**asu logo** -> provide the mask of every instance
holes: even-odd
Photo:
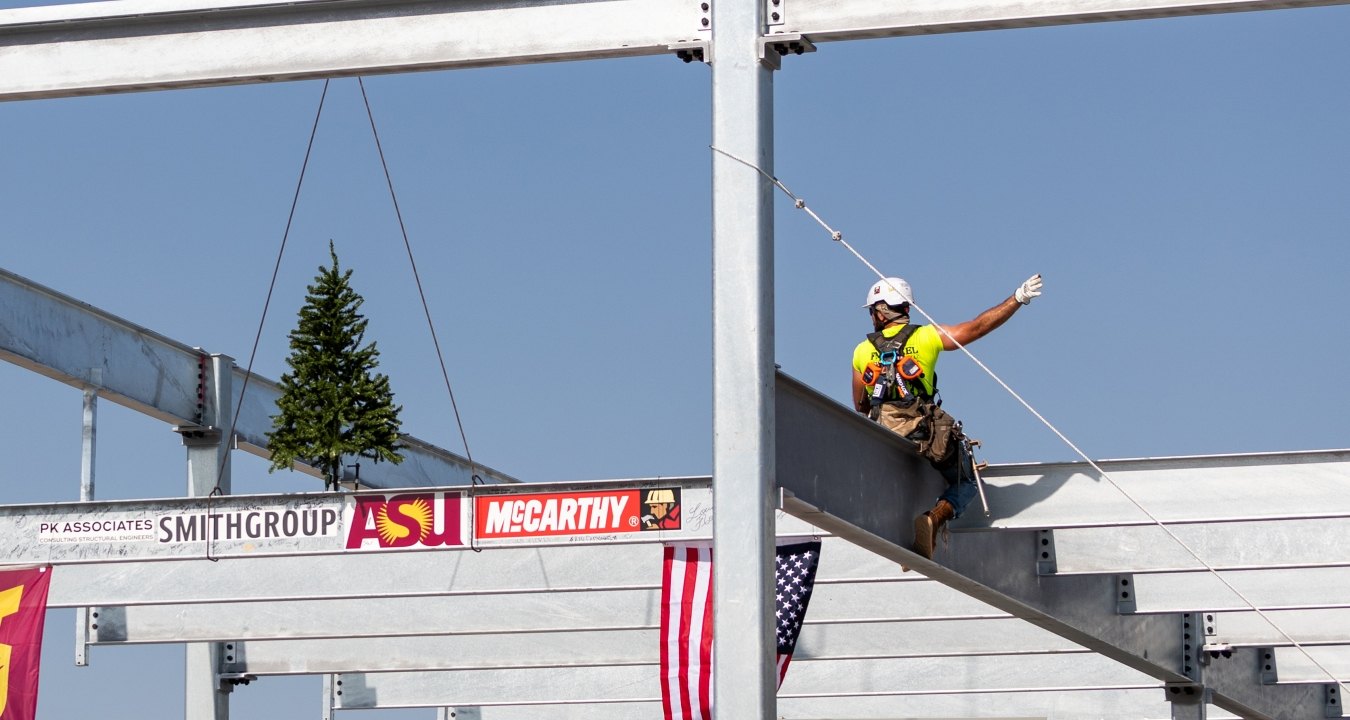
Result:
[[[403,548],[432,548],[465,545],[464,530],[467,526],[464,516],[467,507],[458,492],[442,493],[416,493],[393,495],[356,495],[346,513],[348,530],[346,548],[350,550],[365,549],[369,550]]]

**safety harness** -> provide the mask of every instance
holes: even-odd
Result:
[[[908,340],[923,325],[907,324],[895,336],[887,337],[880,331],[868,334],[867,338],[878,351],[878,361],[868,365],[864,372],[864,383],[873,384],[870,417],[874,420],[878,419],[882,403],[890,403],[908,406],[918,401],[931,402],[940,406],[941,402],[937,394],[936,374],[933,375],[933,393],[929,394],[921,381],[924,371],[915,358],[904,353],[904,347]]]

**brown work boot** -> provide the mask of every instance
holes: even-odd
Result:
[[[937,543],[938,531],[955,515],[953,506],[947,500],[939,500],[932,510],[926,512],[916,517],[914,525],[915,529],[914,549],[918,553],[931,560]]]

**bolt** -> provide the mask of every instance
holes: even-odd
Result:
[[[772,20],[774,21],[778,21],[781,17],[779,13],[774,11],[771,15]]]
[[[710,20],[706,17],[701,19],[701,24],[705,27],[709,26],[710,24]]]

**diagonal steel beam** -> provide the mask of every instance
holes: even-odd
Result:
[[[76,388],[93,390],[108,400],[174,425],[200,425],[205,408],[199,404],[198,385],[202,372],[210,372],[207,352],[171,339],[0,268],[0,358]],[[515,483],[516,479],[480,464],[473,469],[465,458],[411,436],[404,436],[404,463],[363,463],[361,483],[367,487],[380,488],[469,485],[473,471],[492,483]],[[239,448],[265,458],[270,456],[267,440],[280,391],[274,381],[235,367],[231,387],[245,388],[235,429]],[[319,477],[318,471],[297,464],[297,469]]]
[[[1036,528],[1016,528],[1018,515],[1037,506],[1026,499],[1071,496],[1060,505],[1059,521],[1072,524],[1081,513],[1096,513],[1100,505],[1116,508],[1116,516],[1094,517],[1094,524],[1146,522],[1148,516],[1121,499],[1118,491],[1104,482],[1089,483],[1081,493],[1065,493],[1064,484],[1088,472],[1082,466],[1032,470],[1033,480],[1018,488],[1024,503],[1012,503],[1016,512],[1001,514],[998,495],[991,494],[996,524],[1006,519],[1012,527],[993,532],[961,532],[935,563],[910,552],[910,519],[932,502],[941,481],[909,451],[904,441],[878,436],[883,432],[803,386],[780,382],[779,423],[778,483],[785,489],[784,509],[795,516],[921,572],[935,580],[1165,682],[1193,688],[1198,684],[1183,664],[1183,637],[1181,616],[1132,614],[1121,610],[1118,579],[1110,575],[1042,576],[1036,570],[1043,535]],[[1303,455],[1238,458],[1190,458],[1177,461],[1138,461],[1153,468],[1146,483],[1177,485],[1179,475],[1261,474],[1266,485],[1294,488],[1304,484],[1343,495],[1350,486],[1350,471],[1342,452],[1311,459]],[[1202,680],[1220,707],[1250,717],[1299,717],[1322,712],[1321,700],[1304,690],[1262,685],[1251,652],[1242,649],[1240,661],[1227,662]],[[1241,495],[1211,495],[1208,512],[1221,517],[1230,498],[1245,512]],[[1054,518],[1046,517],[1041,527],[1054,526]]]

